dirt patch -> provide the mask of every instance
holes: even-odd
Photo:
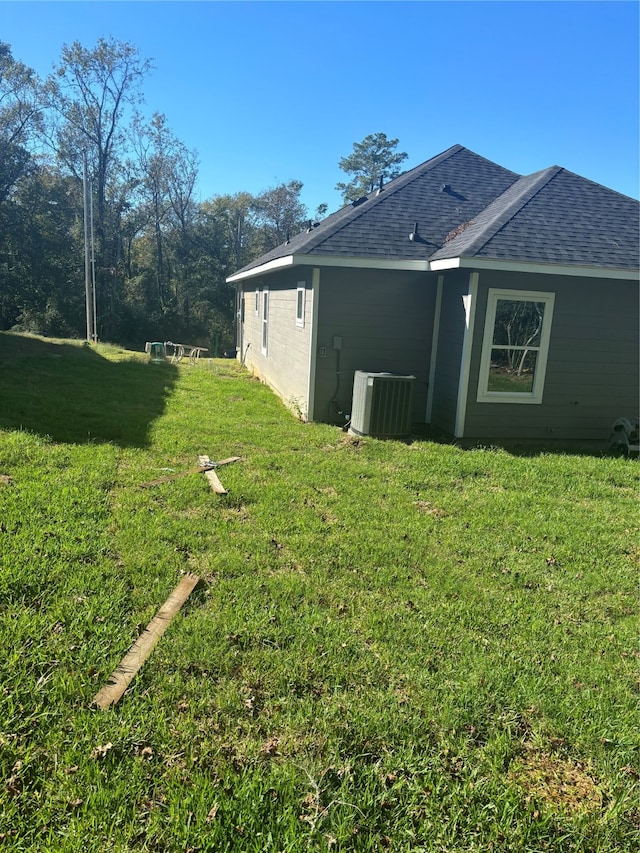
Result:
[[[437,518],[441,518],[446,517],[447,513],[443,510],[433,505],[427,501],[419,500],[415,502],[416,507],[421,511],[429,515],[433,516]]]
[[[509,774],[509,780],[525,791],[527,799],[546,809],[562,811],[574,814],[599,811],[603,805],[603,794],[595,779],[587,772],[587,768],[582,763],[551,754],[535,751],[513,762]]]
[[[228,507],[222,512],[222,516],[225,520],[230,521],[246,522],[249,518],[249,511],[245,504],[240,504],[237,506],[232,506]]]
[[[350,448],[356,450],[361,449],[365,444],[362,438],[346,433],[341,438],[339,444],[340,446]]]

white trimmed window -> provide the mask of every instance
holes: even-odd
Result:
[[[489,288],[479,376],[477,401],[540,404],[542,400],[554,302],[554,293],[504,290]]]
[[[261,346],[262,354],[266,356],[268,351],[268,325],[269,303],[269,291],[267,287],[264,287],[262,295],[262,339]]]
[[[296,301],[296,326],[303,328],[305,324],[305,313],[306,291],[306,282],[297,282]]]
[[[259,317],[260,309],[260,292],[258,288],[256,288],[255,291],[255,315]]]

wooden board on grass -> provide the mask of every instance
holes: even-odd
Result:
[[[212,490],[218,494],[225,495],[228,493],[220,481],[215,471],[216,464],[210,460],[208,456],[201,455],[198,458],[199,465],[203,467],[205,476],[209,482]]]
[[[181,580],[143,632],[120,662],[110,677],[109,681],[96,695],[92,701],[99,707],[105,709],[119,700],[173,619],[198,583],[200,578],[193,574],[187,573]]]
[[[211,461],[208,456],[204,456],[200,459],[204,459],[208,460],[205,464],[201,464],[197,467],[180,472],[167,475],[157,479],[141,484],[139,488],[147,488],[162,484],[195,473],[204,473],[219,467],[239,461],[241,461],[241,457],[236,456],[227,458],[220,461]],[[222,491],[221,494],[226,494],[226,491]],[[219,482],[217,476],[215,479]]]

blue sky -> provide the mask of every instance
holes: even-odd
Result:
[[[91,48],[101,35],[133,43],[155,66],[144,86],[146,113],[163,112],[173,132],[200,157],[199,199],[245,190],[254,193],[293,178],[303,181],[302,199],[312,213],[322,201],[333,211],[342,203],[334,184],[345,177],[337,165],[365,135],[381,131],[400,140],[399,148],[410,155],[404,166],[413,167],[457,142],[523,175],[556,164],[636,198],[639,190],[639,4],[635,2],[544,2],[481,2],[220,2],[201,1],[39,2],[28,0],[0,0],[0,40],[10,44],[14,56],[45,76],[59,59],[62,44],[77,41]]]

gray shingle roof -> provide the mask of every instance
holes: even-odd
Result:
[[[345,207],[243,268],[241,273],[293,254],[397,260],[438,260],[461,257],[471,257],[631,269],[638,268],[639,202],[556,166],[522,177],[457,144],[392,181],[379,193],[370,193],[362,203]],[[417,222],[419,238],[408,239]]]
[[[465,231],[432,255],[432,260],[456,257],[474,257],[630,269],[637,269],[639,264],[639,203],[634,200],[559,167],[553,167],[521,179],[486,208]]]

